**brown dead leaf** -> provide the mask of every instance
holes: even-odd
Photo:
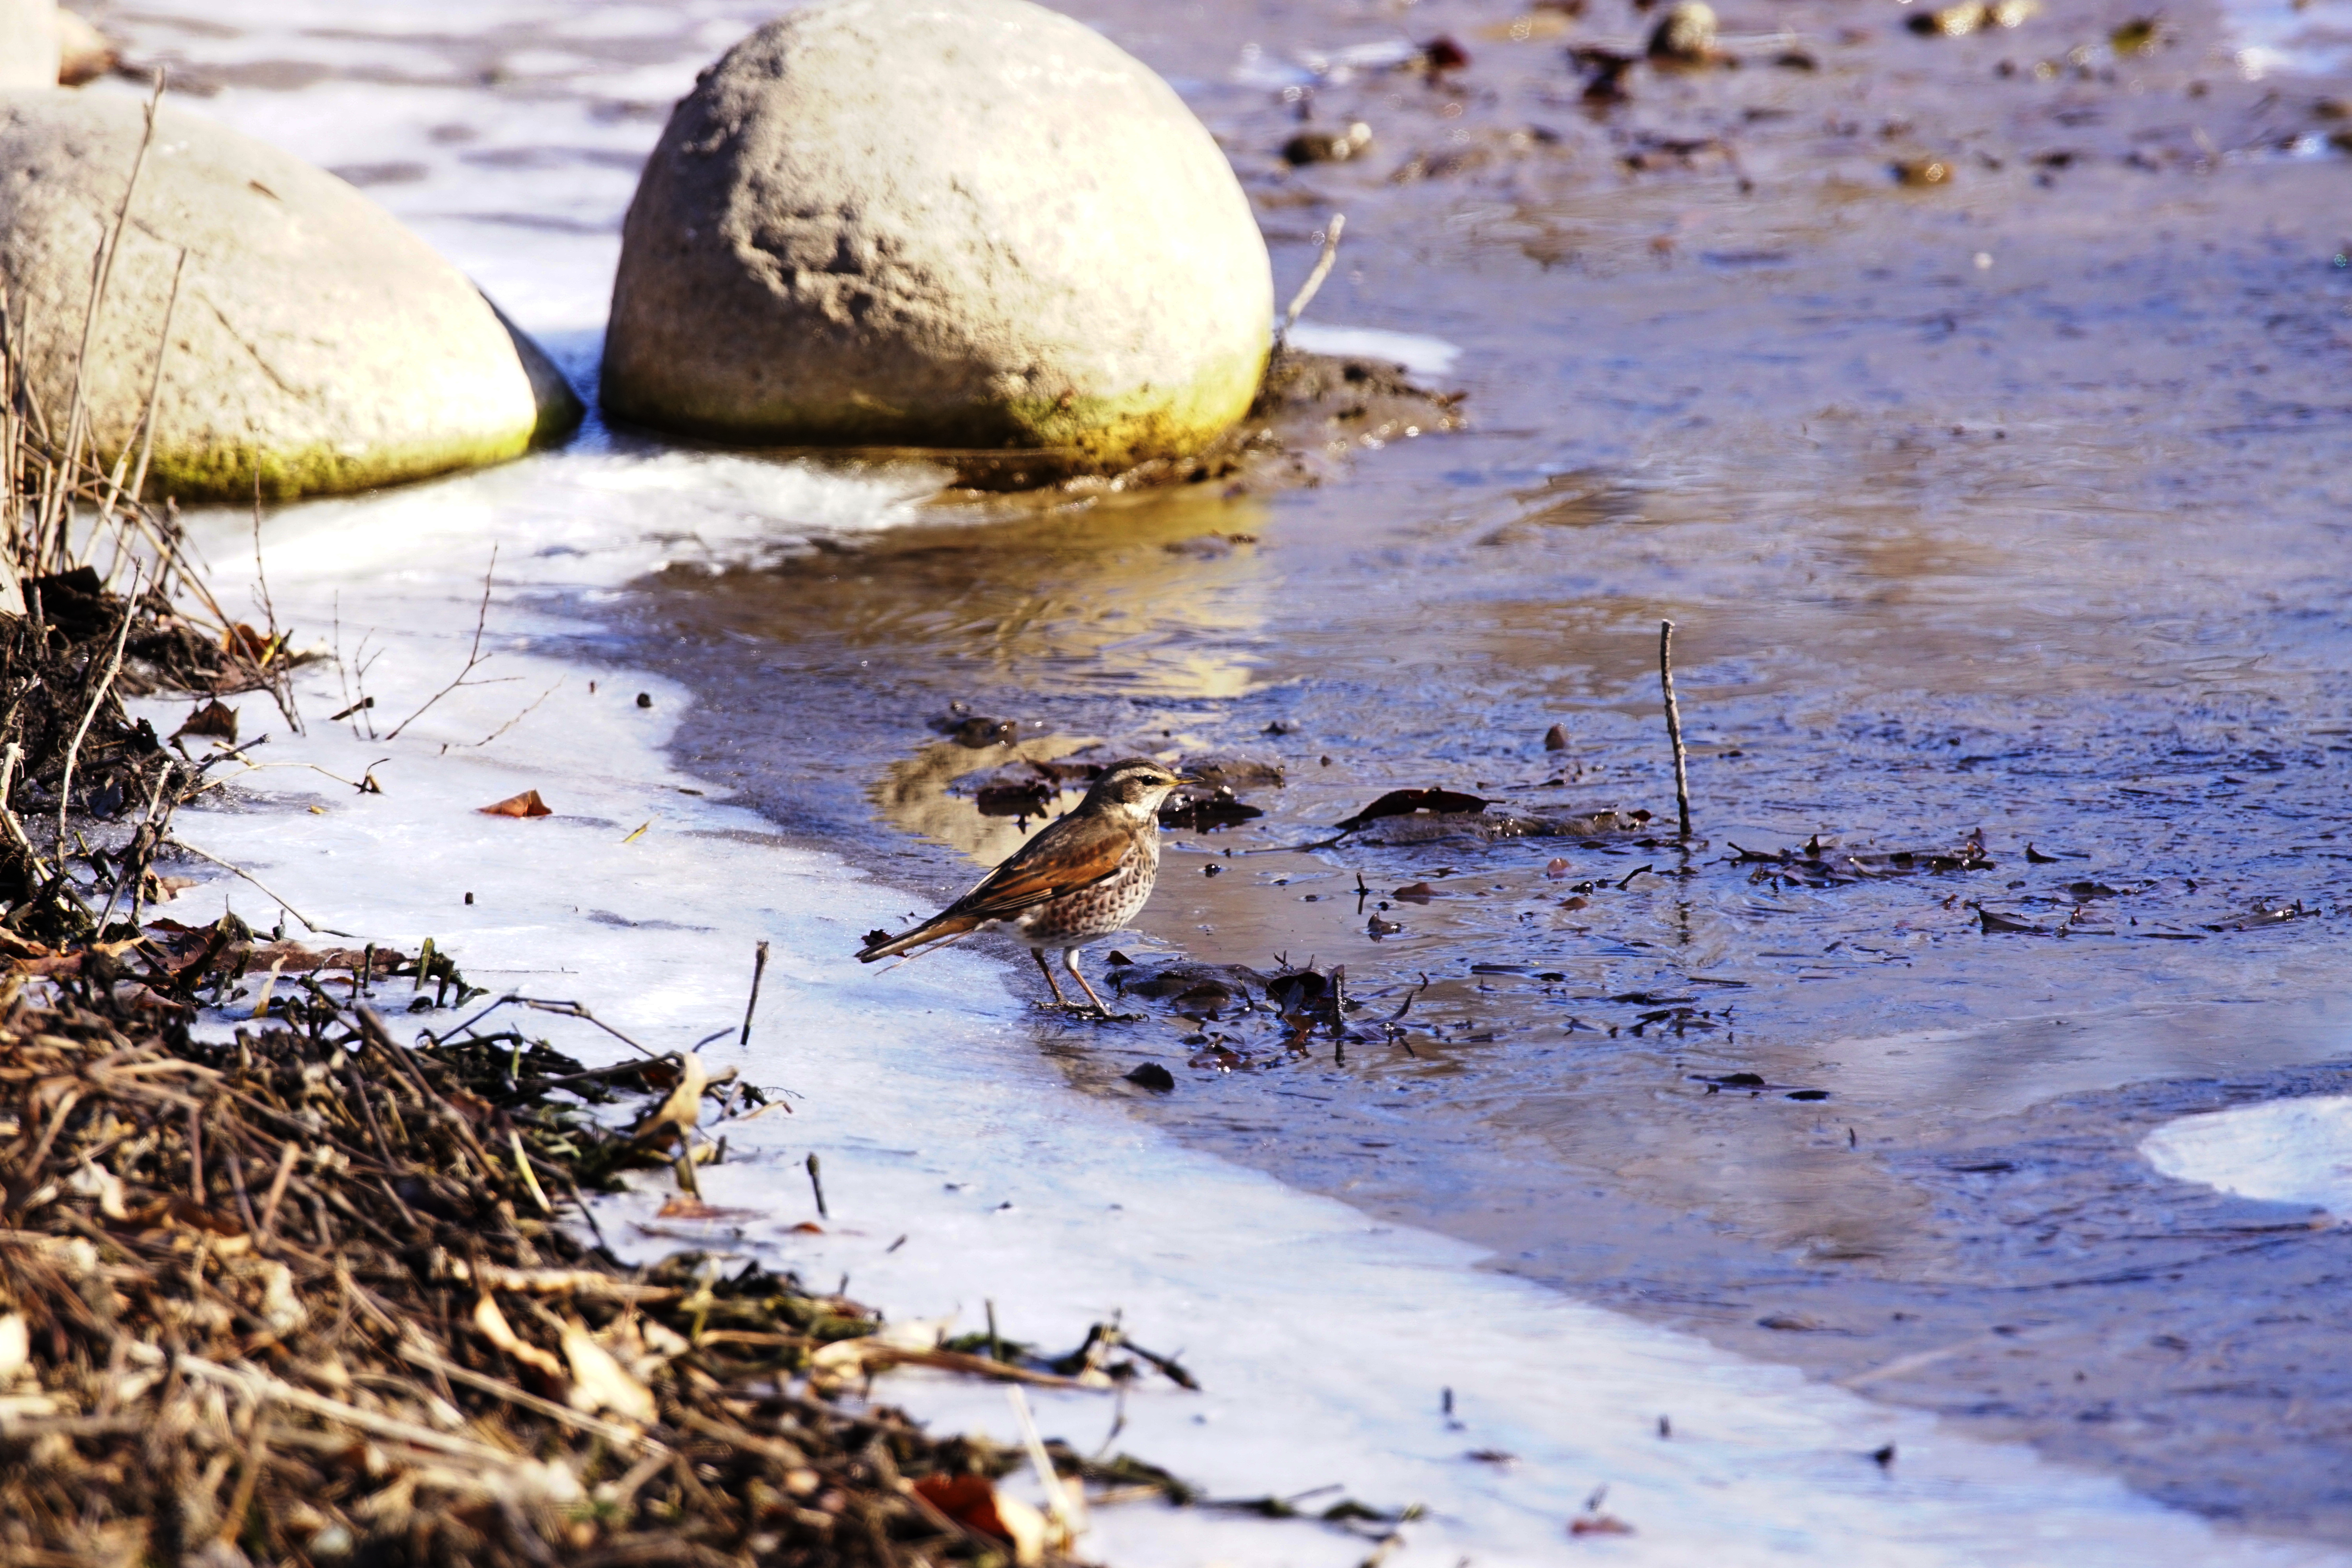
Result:
[[[213,700],[197,708],[174,733],[174,737],[191,735],[219,738],[234,747],[237,737],[238,713],[217,700]]]
[[[245,623],[236,623],[224,633],[221,645],[223,652],[241,656],[257,665],[267,665],[284,645],[284,636],[266,637]]]
[[[913,1483],[915,1492],[958,1525],[1013,1545],[1017,1563],[1027,1564],[1041,1562],[1046,1546],[1047,1523],[1035,1508],[998,1493],[992,1482],[984,1475],[939,1475],[929,1476]]]
[[[542,800],[538,791],[534,788],[479,809],[480,814],[521,818],[533,818],[552,816],[551,810]]]
[[[678,1079],[661,1105],[636,1125],[632,1135],[640,1139],[648,1138],[666,1126],[675,1128],[681,1138],[690,1135],[698,1122],[701,1098],[709,1078],[697,1052],[688,1051],[681,1056]]]

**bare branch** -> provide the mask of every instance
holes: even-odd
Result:
[[[484,662],[481,646],[485,632],[488,607],[490,600],[498,550],[494,543],[486,574],[477,623],[467,658],[458,675],[383,737],[388,742],[396,739],[401,732],[441,700],[468,682],[467,678]]]

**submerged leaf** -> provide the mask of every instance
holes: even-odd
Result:
[[[1382,817],[1411,815],[1422,811],[1448,814],[1481,812],[1490,802],[1485,798],[1440,788],[1401,789],[1386,793],[1351,816],[1333,825],[1344,831],[1352,831]]]

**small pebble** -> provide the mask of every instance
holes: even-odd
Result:
[[[1704,64],[1715,52],[1718,31],[1717,15],[1706,0],[1677,0],[1653,32],[1646,49],[1651,59],[1680,64]]]
[[[1293,165],[1344,162],[1360,155],[1370,148],[1372,138],[1370,125],[1357,121],[1341,132],[1305,131],[1291,137],[1281,151],[1284,158]]]

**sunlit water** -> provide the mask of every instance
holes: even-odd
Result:
[[[578,506],[676,513],[675,565],[593,605],[608,632],[568,646],[658,665],[702,698],[676,754],[797,832],[945,893],[1019,833],[952,791],[893,796],[892,768],[941,753],[923,721],[955,700],[1049,735],[1278,762],[1287,787],[1244,792],[1266,817],[1213,836],[1180,836],[1132,958],[1347,966],[1357,1039],[1286,1052],[1261,1014],[1039,1032],[1074,1083],[1285,1179],[1484,1245],[1524,1274],[2121,1474],[2147,1493],[2263,1530],[2352,1535],[2334,1401],[2344,1388],[2343,1232],[2313,1225],[2308,1188],[2244,1185],[2141,1156],[2142,1138],[2185,1112],[2346,1087],[2344,759],[2352,752],[2347,627],[2342,164],[2278,151],[2320,132],[2318,79],[2249,81],[2241,54],[2288,37],[2256,12],[2236,34],[2190,16],[2148,57],[2116,57],[2087,14],[1978,38],[1841,37],[1851,18],[1826,5],[1774,11],[1821,67],[1648,79],[1613,117],[1590,113],[1554,42],[1492,39],[1494,10],[1430,4],[1398,20],[1309,6],[1099,6],[1087,14],[1174,78],[1225,141],[1258,202],[1285,290],[1306,271],[1328,210],[1350,214],[1343,264],[1313,308],[1326,352],[1381,353],[1469,393],[1470,430],[1361,442],[1318,489],[922,505],[920,474],[797,489],[593,432],[611,465],[508,503],[552,524]],[[181,56],[212,110],[352,176],[460,262],[585,376],[637,162],[690,75],[766,8],[509,6],[463,27],[438,8],[373,7],[363,28],[263,7],[121,21],[147,54]],[[1674,618],[1699,842],[1462,838],[1286,852],[1389,787],[1445,784],[1515,808],[1672,808],[1654,666],[1659,618]],[[1275,159],[1306,84],[1318,117],[1374,122],[1378,159],[1294,174]],[[1448,30],[1475,55],[1459,87],[1383,73],[1339,51]],[[1983,868],[1848,878],[1840,851],[1952,851],[1978,835]],[[1887,166],[1933,153],[1959,171],[1939,189],[1898,188]],[[2295,64],[2326,68],[2324,5],[2299,14]],[[1120,1081],[1144,1058],[1178,1072],[1164,1101]],[[1586,32],[1634,38],[1643,21],[1600,5]],[[1818,843],[1817,868],[1736,859]]]

